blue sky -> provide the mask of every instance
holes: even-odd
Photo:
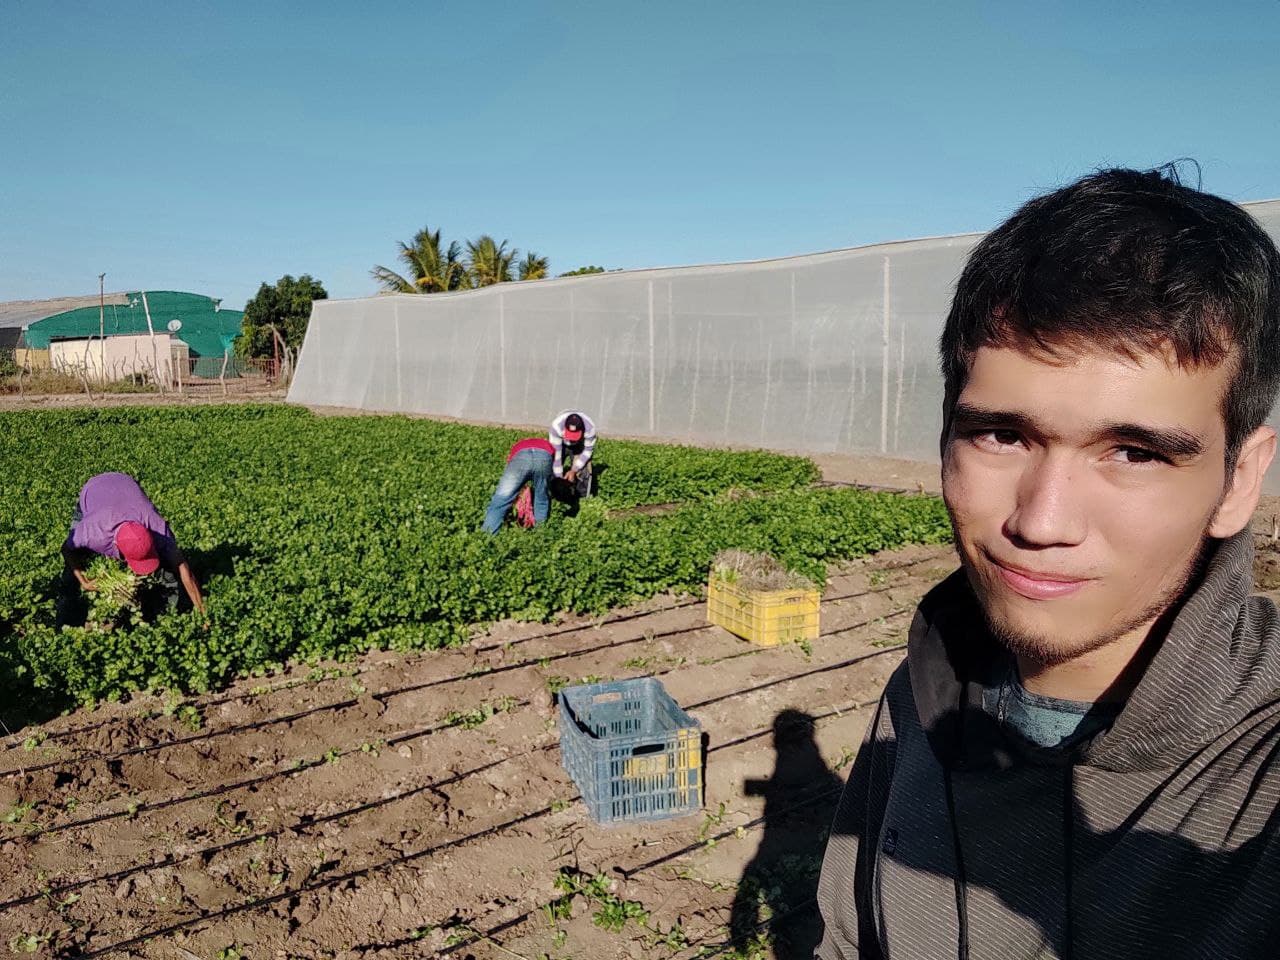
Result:
[[[460,240],[488,232],[549,257],[554,273],[586,264],[638,267],[760,258],[991,227],[1028,197],[1101,165],[1149,166],[1184,155],[1201,161],[1206,189],[1239,200],[1280,197],[1279,3],[928,3],[608,2],[523,3],[175,2],[0,0],[0,300],[92,293],[105,269],[108,289],[188,289],[241,306],[262,281],[309,271],[336,297],[372,294],[371,265],[393,263],[396,243],[427,223]]]

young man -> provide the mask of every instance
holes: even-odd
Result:
[[[532,492],[533,519],[535,524],[544,522],[548,518],[550,505],[549,490],[554,452],[551,444],[542,437],[522,439],[510,447],[506,466],[486,511],[482,529],[493,535],[501,529],[503,522],[526,483],[530,484]]]
[[[553,473],[556,478],[566,480],[577,497],[590,496],[592,471],[591,462],[596,439],[596,429],[594,423],[583,413],[567,409],[558,414],[551,425],[548,439],[554,449]],[[570,464],[566,470],[565,462]]]
[[[125,562],[134,573],[144,577],[159,572],[159,584],[162,600],[160,607],[172,611],[178,607],[180,583],[193,607],[203,614],[205,609],[199,586],[167,523],[133,477],[123,473],[104,473],[90,478],[81,489],[68,536],[63,545],[64,569],[60,583],[57,615],[59,625],[83,625],[88,608],[82,592],[97,590],[97,585],[85,572],[92,555],[97,554]],[[158,610],[143,610],[150,615]]]
[[[1276,398],[1280,363],[1280,257],[1266,234],[1238,206],[1178,184],[1176,174],[1110,169],[1030,202],[977,246],[961,276],[940,344],[946,389],[942,479],[962,567],[923,599],[910,630],[907,659],[887,685],[842,798],[825,855],[819,892],[826,934],[816,955],[824,960],[994,958],[1259,958],[1280,956],[1280,624],[1273,603],[1252,597],[1252,516],[1277,440],[1265,420]]]

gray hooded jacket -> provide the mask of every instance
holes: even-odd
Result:
[[[1247,531],[1218,545],[1201,583],[1176,613],[1163,643],[1113,725],[1103,733],[1065,750],[1037,748],[981,710],[982,689],[1007,669],[1007,654],[990,638],[964,574],[957,572],[924,597],[910,629],[907,660],[890,679],[839,804],[818,887],[826,934],[816,955],[823,960],[1010,960],[1014,958],[1164,960],[1280,957],[1280,620],[1271,601],[1252,596],[1252,535]]]

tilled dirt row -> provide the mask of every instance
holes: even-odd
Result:
[[[11,822],[0,826],[0,942],[46,955],[179,957],[460,956],[687,956],[725,941],[727,927],[760,934],[757,956],[790,956],[810,934],[804,915],[826,826],[873,700],[897,662],[914,603],[952,566],[948,548],[915,548],[862,561],[830,581],[823,600],[823,636],[809,647],[755,648],[704,621],[704,606],[674,597],[603,619],[556,625],[499,624],[465,648],[422,655],[374,654],[357,663],[251,683],[177,707],[148,699],[65,717],[7,742],[0,754],[0,798]],[[566,682],[657,674],[673,697],[700,721],[708,739],[705,810],[695,817],[610,828],[593,825],[560,761],[552,692]]]

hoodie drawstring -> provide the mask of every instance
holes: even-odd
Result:
[[[952,837],[956,872],[953,880],[958,921],[958,941],[957,954],[958,960],[969,960],[969,948],[967,886],[963,853],[956,809],[952,776],[950,765],[944,763],[944,789]],[[954,757],[964,758],[965,736],[964,729],[968,705],[968,684],[962,681],[959,695],[954,746]]]
[[[944,788],[953,843],[956,871],[953,879],[959,930],[957,954],[958,960],[969,960],[969,944],[967,898],[967,889],[963,854],[956,812],[951,771],[949,767],[944,767]]]
[[[1074,821],[1074,786],[1073,767],[1068,763],[1064,768],[1063,791],[1063,855],[1064,905],[1063,949],[1062,954],[1063,960],[1071,960],[1073,953],[1073,861]]]

